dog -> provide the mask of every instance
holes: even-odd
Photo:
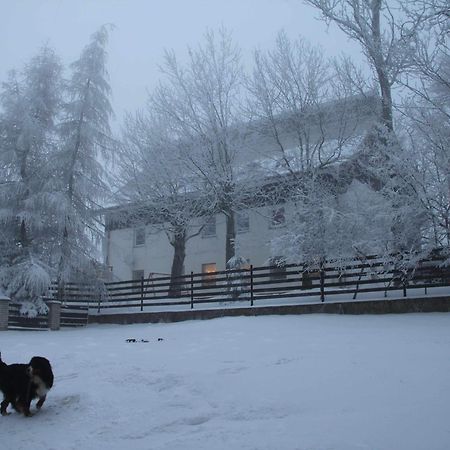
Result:
[[[0,391],[2,391],[4,398],[0,405],[0,411],[3,416],[8,415],[7,410],[10,403],[16,411],[27,416],[31,416],[30,408],[32,400],[38,398],[36,405],[37,409],[41,409],[46,399],[46,395],[53,386],[54,376],[50,362],[45,357],[34,356],[28,364],[14,364],[8,365],[2,361],[0,353]]]

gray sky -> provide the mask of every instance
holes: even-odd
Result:
[[[0,0],[0,81],[5,81],[9,69],[20,68],[45,42],[55,49],[66,65],[75,60],[93,32],[102,24],[113,23],[116,27],[111,36],[108,48],[110,81],[113,91],[112,103],[119,121],[125,110],[132,111],[144,105],[147,89],[151,90],[159,78],[158,64],[162,62],[164,48],[173,49],[181,56],[185,53],[187,45],[195,46],[201,40],[206,28],[216,29],[222,25],[229,29],[242,49],[244,60],[250,61],[252,51],[255,47],[270,48],[278,31],[284,28],[289,36],[294,38],[301,34],[314,43],[322,45],[326,54],[332,56],[345,52],[362,60],[358,46],[350,41],[336,28],[328,29],[323,22],[316,20],[319,13],[299,0]]]

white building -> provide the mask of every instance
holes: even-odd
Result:
[[[148,223],[144,225],[142,220],[135,223],[129,220],[124,223],[113,219],[119,208],[112,208],[106,211],[106,236],[104,246],[105,263],[109,268],[111,280],[138,279],[142,277],[170,275],[174,251],[162,227],[157,224]],[[282,231],[286,220],[295,208],[288,200],[278,204],[260,204],[236,212],[236,234],[235,249],[236,255],[243,257],[251,264],[258,266],[266,265],[282,256],[273,253],[271,243]],[[225,269],[225,215],[217,214],[210,218],[201,233],[187,241],[184,265],[184,273],[202,273]],[[373,99],[363,100],[364,108],[355,110],[355,123],[346,126],[352,131],[347,131],[349,138],[360,138],[373,122],[377,109],[377,101]],[[248,161],[249,154],[253,160],[262,160],[275,153],[270,151],[270,138],[262,138],[263,134],[256,134],[242,153]],[[325,133],[330,141],[336,137],[339,119],[331,118]],[[291,134],[286,129],[282,137],[288,147],[295,144]],[[207,219],[200,217],[193,220],[193,227],[202,225]],[[351,140],[353,147],[357,139]],[[317,123],[312,126],[317,129]],[[341,111],[336,108],[337,114]]]
[[[106,263],[112,273],[113,279],[123,280],[135,278],[147,277],[151,274],[160,275],[170,274],[173,254],[173,249],[164,232],[160,227],[151,224],[143,226],[107,229],[105,246],[106,256]],[[274,256],[271,251],[271,241],[282,229],[285,219],[285,215],[289,213],[289,204],[279,206],[264,206],[241,211],[236,214],[236,254],[245,257],[250,265],[260,266],[267,264]],[[223,214],[216,214],[210,218],[200,234],[188,240],[186,247],[185,273],[198,273],[225,269],[225,218]]]

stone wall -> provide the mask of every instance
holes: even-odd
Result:
[[[388,300],[362,301],[335,303],[328,303],[278,306],[231,308],[203,310],[176,311],[164,312],[122,313],[89,316],[89,323],[99,323],[120,324],[174,322],[189,320],[202,320],[222,317],[239,316],[313,314],[317,313],[340,314],[384,314],[438,312],[450,312],[450,297],[436,297],[432,298],[423,298]]]

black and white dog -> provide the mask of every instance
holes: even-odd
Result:
[[[1,353],[0,355],[0,389],[3,393],[4,398],[0,406],[0,411],[2,415],[7,415],[7,408],[10,403],[15,410],[27,416],[31,416],[30,407],[32,399],[38,398],[36,406],[40,410],[46,399],[46,395],[53,385],[54,377],[50,363],[45,357],[34,356],[28,364],[14,364],[8,365],[1,360]]]

